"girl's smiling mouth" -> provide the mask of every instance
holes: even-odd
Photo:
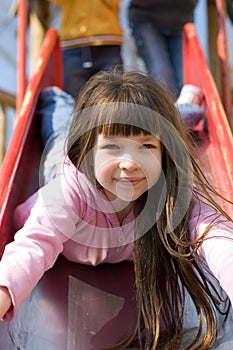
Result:
[[[125,177],[121,178],[114,178],[114,180],[124,185],[130,184],[132,185],[136,185],[145,179],[145,178],[129,177]]]

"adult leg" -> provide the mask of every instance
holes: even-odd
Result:
[[[92,48],[93,68],[95,72],[97,72],[101,70],[107,70],[111,69],[116,66],[122,66],[123,62],[122,63],[121,50],[121,46],[117,45],[108,45],[104,46],[93,46]]]
[[[166,36],[154,25],[152,23],[136,21],[132,21],[131,24],[132,31],[139,54],[144,61],[149,74],[165,83],[168,87],[172,90],[176,88],[176,83],[174,70],[171,62],[167,44]]]
[[[69,95],[57,87],[51,87],[53,88],[48,88],[43,91],[40,96],[37,107],[36,112],[41,119],[41,127],[42,139],[45,146],[41,160],[40,169],[40,185],[42,186],[54,177],[55,177],[58,168],[62,162],[64,157],[66,139],[68,134],[69,127],[72,119],[72,115],[74,107],[74,99]]]
[[[85,60],[84,53],[86,52],[85,48],[76,48],[72,49],[68,49],[63,51],[63,60],[64,82],[64,90],[69,94],[75,98],[77,98],[80,90],[83,85],[87,82],[91,75],[91,67],[86,67],[83,64]]]
[[[58,132],[58,130],[63,128],[67,123],[67,119],[70,119],[70,115],[72,114],[74,107],[74,99],[68,94],[59,88],[57,87],[50,87],[52,88],[47,88],[42,91],[40,95],[36,110],[37,115],[41,118],[42,122],[41,130],[43,143],[46,144],[51,135]]]
[[[183,84],[183,63],[182,42],[182,30],[181,30],[174,33],[168,33],[167,37],[168,49],[171,61],[175,75],[176,83],[178,90],[178,92],[180,92],[182,88]]]

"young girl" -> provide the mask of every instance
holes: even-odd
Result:
[[[138,315],[134,334],[115,349],[124,349],[137,338],[142,349],[150,350],[159,348],[168,349],[202,349],[215,348],[219,338],[225,334],[227,327],[232,321],[232,310],[228,297],[233,303],[233,282],[231,276],[233,264],[233,228],[231,219],[213,198],[218,195],[207,182],[197,164],[186,131],[181,123],[176,109],[171,98],[151,77],[138,73],[123,73],[115,72],[100,72],[88,81],[80,96],[75,109],[67,141],[67,155],[57,176],[24,203],[17,208],[15,216],[16,223],[21,229],[16,233],[14,242],[7,245],[0,265],[0,317],[8,321],[13,318],[23,300],[28,296],[46,270],[52,267],[61,252],[67,259],[80,263],[95,265],[103,263],[115,263],[125,260],[134,260],[137,294]],[[193,332],[191,338],[184,340],[184,334],[190,328]]]

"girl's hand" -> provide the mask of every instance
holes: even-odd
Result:
[[[1,321],[3,317],[10,308],[12,306],[12,302],[11,297],[7,288],[5,287],[0,286],[0,319]]]

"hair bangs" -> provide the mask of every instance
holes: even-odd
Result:
[[[136,105],[131,103],[119,102],[115,102],[113,103],[107,103],[100,106],[95,106],[98,110],[96,114],[96,125],[98,134],[111,135],[118,135],[120,134],[124,136],[135,135],[142,133],[146,135],[151,133],[157,137],[161,136],[162,122],[163,117],[158,113],[146,107],[140,105]]]
[[[132,135],[138,135],[142,133],[145,135],[150,134],[147,131],[136,126],[129,124],[111,123],[113,124],[105,124],[98,128],[98,134],[101,134],[105,136],[114,135],[121,135],[125,137]]]

